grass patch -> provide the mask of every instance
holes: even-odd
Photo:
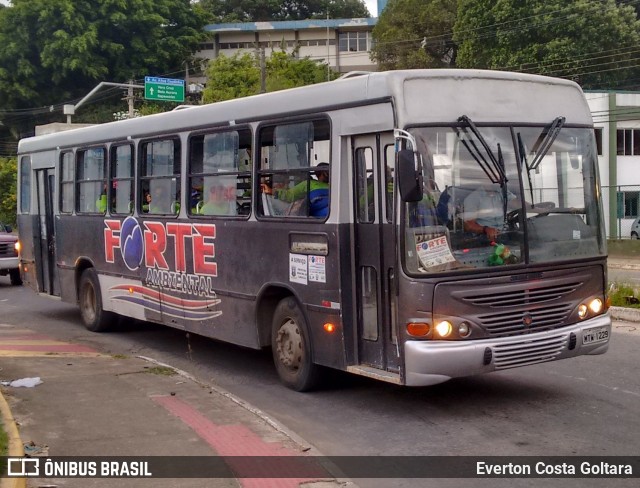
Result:
[[[622,283],[614,283],[610,284],[609,297],[611,301],[611,305],[614,306],[640,309],[640,300],[638,297],[640,294],[637,290],[630,285]]]
[[[8,454],[8,449],[9,439],[4,427],[4,424],[0,419],[0,473],[6,473],[7,466],[6,465],[6,457]]]
[[[169,367],[165,367],[155,366],[157,367],[152,367],[145,370],[146,373],[157,374],[155,375],[172,376],[178,374],[175,370]]]

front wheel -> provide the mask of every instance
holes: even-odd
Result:
[[[274,315],[272,327],[272,350],[274,362],[281,381],[288,387],[296,391],[307,391],[312,389],[318,384],[320,377],[320,367],[313,363],[311,347],[306,320],[296,301],[290,297],[281,301],[276,308]]]
[[[80,311],[83,322],[86,328],[93,332],[100,332],[108,330],[116,318],[116,314],[109,312],[103,310],[101,292],[98,278],[94,268],[88,268],[81,275],[78,293],[78,298]]]
[[[14,268],[16,269],[11,269],[9,272],[11,285],[16,286],[22,285],[22,278],[21,280],[20,272],[18,268]]]

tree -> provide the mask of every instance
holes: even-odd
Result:
[[[237,53],[231,57],[221,55],[210,62],[206,71],[207,83],[203,93],[203,102],[208,103],[243,97],[259,93],[260,91],[260,69],[254,55],[247,53]]]
[[[372,58],[378,62],[381,69],[438,68],[454,66],[456,58],[456,46],[452,40],[452,32],[456,17],[456,8],[457,0],[390,0],[380,17],[373,31],[374,45],[372,49]]]
[[[203,8],[212,15],[212,21],[220,23],[235,22],[276,21],[313,19],[320,18],[326,18],[328,13],[330,18],[353,18],[370,17],[368,10],[362,0],[217,0],[202,0],[201,3]]]
[[[0,10],[0,105],[4,108],[28,108],[59,103],[83,96],[101,81],[125,82],[148,75],[168,75],[184,72],[184,62],[190,59],[204,36],[205,14],[197,3],[193,4],[188,0],[12,0],[12,6]]]
[[[16,158],[12,158],[0,157],[0,222],[15,226],[16,222],[17,200],[16,179],[17,181],[17,162]]]
[[[459,0],[458,17],[454,29],[454,39],[459,46],[457,61],[458,67],[522,71],[568,78],[580,83],[584,88],[595,89],[619,87],[640,76],[634,52],[640,40],[640,23],[637,19],[633,7],[616,4],[615,0],[531,0],[524,2],[517,0]]]
[[[207,84],[203,94],[203,102],[208,103],[248,96],[260,93],[261,89],[261,76],[260,63],[256,56],[248,53],[237,53],[231,57],[221,55],[212,61],[206,71],[207,79]],[[266,91],[270,92],[327,81],[327,76],[333,80],[337,75],[332,71],[327,69],[327,65],[317,63],[308,58],[297,59],[294,54],[289,54],[283,51],[274,51],[265,63],[266,79]]]

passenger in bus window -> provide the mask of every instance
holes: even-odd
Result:
[[[261,185],[263,193],[270,195],[279,200],[290,202],[294,202],[306,198],[308,188],[309,194],[309,215],[313,217],[324,217],[328,215],[329,205],[329,164],[325,162],[318,164],[313,172],[317,178],[309,181],[302,181],[292,188],[288,189],[272,189],[268,184],[264,183]]]
[[[96,208],[97,212],[102,213],[106,213],[107,203],[106,185],[104,185],[103,191],[96,201]]]
[[[437,185],[432,179],[428,179],[425,183],[425,187],[422,200],[415,202],[411,202],[407,204],[410,227],[417,227],[434,226],[438,225],[438,220],[436,212],[437,202],[440,195]]]
[[[150,193],[148,191],[144,191],[143,199],[142,210],[144,213],[148,213],[151,201],[152,198]]]
[[[199,213],[203,215],[237,215],[237,210],[235,192],[235,187],[226,186],[223,181],[215,181],[209,188],[207,195],[207,199],[204,203]]]
[[[172,210],[172,199],[170,198],[168,186],[170,182],[163,180],[159,180],[155,181],[151,181],[151,192],[150,196],[151,200],[149,204],[149,213],[156,214],[167,214],[174,213]]]

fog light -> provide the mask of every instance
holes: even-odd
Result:
[[[469,326],[465,321],[458,326],[458,334],[462,337],[466,337],[470,334],[471,330]]]
[[[590,302],[589,307],[594,314],[599,314],[603,309],[603,303],[601,299],[597,298]]]
[[[444,338],[448,337],[451,333],[453,328],[451,323],[450,322],[445,320],[446,321],[439,322],[435,327],[436,331],[440,337]]]
[[[430,325],[427,323],[415,322],[407,323],[406,328],[408,334],[416,337],[425,336],[429,333],[430,329]]]
[[[588,307],[584,304],[580,304],[578,308],[578,315],[580,319],[584,319],[586,316],[588,311]]]

